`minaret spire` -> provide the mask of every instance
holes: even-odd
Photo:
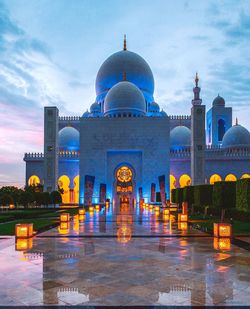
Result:
[[[123,81],[126,81],[127,79],[126,75],[126,71],[124,71],[123,76]]]
[[[125,33],[124,36],[124,43],[123,50],[126,51],[127,49],[126,35]]]
[[[236,116],[236,126],[238,126],[238,118]]]
[[[195,81],[196,87],[198,87],[199,77],[198,78],[198,73],[196,71]]]

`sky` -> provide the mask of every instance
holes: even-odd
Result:
[[[208,111],[211,106],[213,99],[219,94],[224,97],[227,106],[233,107],[233,118],[238,117],[240,124],[250,129],[250,1],[236,0],[205,0],[178,0],[172,1],[158,0],[0,0],[0,178],[0,186],[13,184],[20,187],[24,185],[25,175],[25,165],[23,158],[25,152],[43,152],[43,106],[58,106],[61,115],[81,115],[95,100],[95,79],[99,68],[106,58],[123,47],[123,35],[127,34],[127,48],[142,56],[151,67],[155,81],[155,101],[170,115],[190,114],[194,77],[196,70],[200,76],[201,96]]]

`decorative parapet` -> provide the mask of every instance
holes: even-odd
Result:
[[[42,153],[25,153],[24,156],[24,161],[32,161],[37,160],[35,161],[43,160],[44,158],[44,154]]]
[[[191,120],[191,115],[170,115],[169,118],[171,120]]]
[[[219,145],[207,145],[206,148],[205,153],[205,157],[211,159],[223,158],[234,157],[235,159],[239,159],[250,158],[250,148],[245,148],[225,149],[223,148]],[[179,158],[187,158],[191,157],[191,148],[185,148],[187,149],[174,150],[170,150],[170,158],[176,159]]]
[[[59,121],[65,121],[70,122],[74,121],[72,122],[76,121],[80,121],[80,116],[60,116],[59,119]]]

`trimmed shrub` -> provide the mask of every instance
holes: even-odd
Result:
[[[250,209],[250,179],[248,178],[244,179],[241,179],[236,182],[236,207],[238,210],[245,211],[249,211]]]
[[[194,205],[194,186],[186,186],[183,190],[183,201],[188,202],[189,208],[193,203]]]
[[[214,186],[213,187],[213,206],[220,209],[233,208],[235,207],[236,203],[236,182],[234,181],[222,181],[220,182],[215,182]]]
[[[212,205],[213,187],[212,185],[208,184],[203,184],[205,185],[200,185],[194,186],[194,202],[196,205],[203,206],[208,206]]]
[[[176,189],[172,189],[171,192],[171,202],[173,203],[177,203],[176,200]]]
[[[182,204],[183,200],[183,188],[177,188],[175,189],[176,191],[175,195],[176,193],[175,199],[176,197],[176,203],[180,205]]]
[[[53,191],[50,193],[51,203],[55,205],[58,204],[62,203],[62,199],[61,194],[57,191]]]

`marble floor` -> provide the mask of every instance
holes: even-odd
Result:
[[[58,227],[41,234],[26,242],[22,241],[16,243],[14,237],[1,237],[0,242],[0,302],[1,306],[34,305],[86,305],[90,306],[127,305],[131,306],[136,305],[190,305],[194,306],[211,305],[229,305],[238,306],[250,304],[250,252],[226,242],[219,243],[210,236],[183,224],[181,225],[165,216],[146,209],[131,209],[124,206],[117,209],[111,207],[91,214],[87,213],[84,218],[73,217],[69,225]]]

